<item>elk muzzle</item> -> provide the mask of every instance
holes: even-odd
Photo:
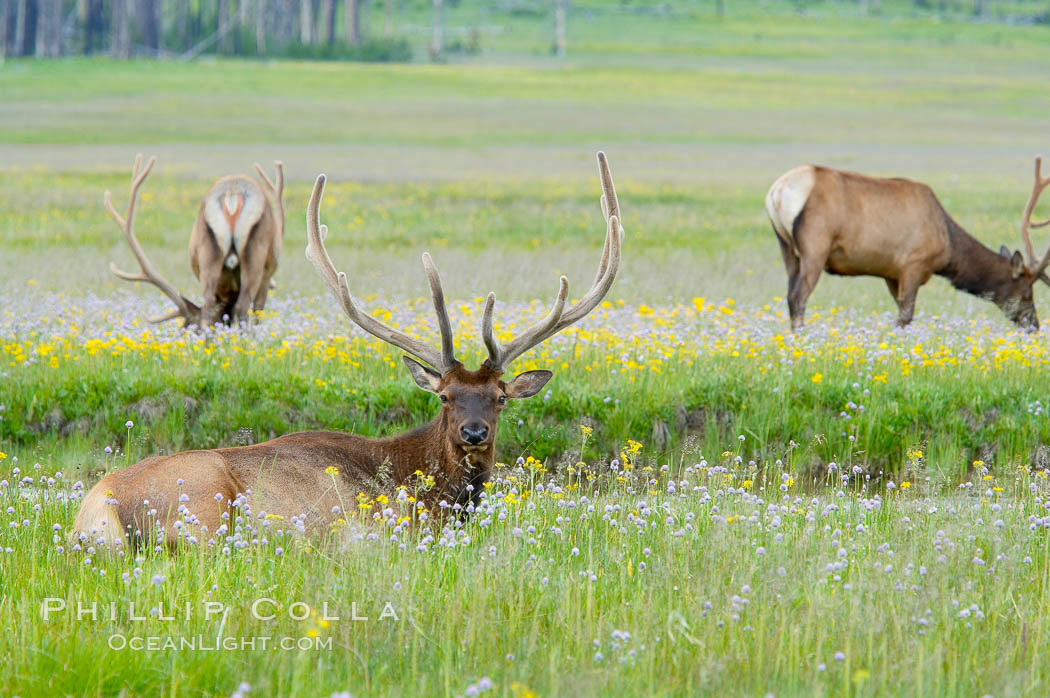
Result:
[[[1032,307],[1031,312],[1024,312],[1015,322],[1021,329],[1036,332],[1040,329],[1040,324],[1035,310]]]
[[[488,440],[490,432],[488,426],[480,422],[471,422],[464,425],[460,428],[460,438],[464,445],[465,449],[469,450],[484,446]]]

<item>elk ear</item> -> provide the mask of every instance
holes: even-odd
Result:
[[[508,398],[526,398],[531,397],[538,393],[547,383],[553,375],[552,371],[544,370],[532,370],[517,375],[509,382],[505,384],[505,391]]]
[[[1016,280],[1021,277],[1025,270],[1025,264],[1024,259],[1020,251],[1015,251],[1010,260],[1011,264],[1012,277]]]
[[[440,385],[441,377],[439,373],[432,369],[407,356],[402,356],[403,360],[410,372],[418,387],[428,392],[437,393]]]
[[[1008,247],[1004,245],[1002,245],[999,252],[1000,256],[1007,259],[1011,258],[1011,253]]]

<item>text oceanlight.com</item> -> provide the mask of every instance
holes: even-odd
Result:
[[[212,637],[203,635],[187,636],[128,636],[122,633],[115,633],[109,636],[107,643],[110,649],[118,651],[163,651],[178,650],[201,651],[313,651],[331,650],[333,646],[333,637],[292,636]]]

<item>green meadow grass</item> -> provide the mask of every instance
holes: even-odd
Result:
[[[355,695],[465,695],[486,678],[494,695],[843,695],[1041,695],[1050,679],[1042,656],[1048,633],[1046,607],[1050,585],[1050,539],[1041,524],[1030,531],[1030,519],[1046,515],[1047,480],[1026,470],[1002,473],[958,494],[920,478],[875,494],[863,479],[804,490],[777,466],[756,475],[746,466],[751,446],[734,442],[710,464],[662,472],[637,459],[633,473],[609,472],[607,465],[566,479],[528,468],[506,468],[487,491],[488,502],[461,527],[418,524],[409,503],[392,502],[378,522],[349,502],[348,523],[321,540],[277,534],[286,521],[254,521],[255,535],[239,527],[246,544],[190,548],[176,556],[145,550],[118,555],[65,541],[76,505],[47,498],[70,484],[60,475],[54,488],[44,482],[52,470],[25,469],[40,485],[0,488],[0,500],[16,525],[0,530],[3,634],[0,646],[11,662],[0,680],[4,695],[230,695],[245,681],[254,695],[314,696],[349,690]]]
[[[536,367],[552,369],[556,376],[543,396],[515,403],[502,418],[497,457],[505,462],[532,455],[556,471],[572,464],[581,423],[595,429],[583,456],[590,462],[615,460],[629,438],[644,443],[647,455],[663,463],[687,463],[721,452],[726,443],[746,434],[762,466],[792,451],[792,476],[820,481],[829,461],[858,466],[876,480],[913,475],[906,452],[916,447],[929,453],[930,475],[943,484],[970,479],[976,460],[1007,472],[1018,466],[1047,467],[1050,432],[1044,376],[1048,359],[1039,341],[1015,334],[998,335],[995,326],[957,327],[968,339],[936,346],[938,322],[918,322],[909,335],[892,330],[890,315],[813,314],[807,340],[780,339],[788,333],[783,311],[734,316],[723,323],[711,303],[704,317],[689,319],[683,307],[661,309],[661,314],[680,314],[679,327],[635,345],[629,334],[653,332],[653,326],[629,311],[608,322],[620,340],[570,338],[550,351],[538,350],[510,369],[514,372]],[[29,331],[26,342],[0,342],[6,375],[0,441],[8,450],[46,462],[64,462],[88,479],[107,467],[106,447],[125,451],[125,421],[137,423],[134,450],[139,456],[265,440],[296,430],[333,429],[371,436],[390,435],[433,419],[439,403],[413,385],[394,350],[377,342],[333,340],[311,320],[263,324],[261,337],[245,341],[220,338],[183,342],[169,336],[147,336],[145,325],[113,333],[112,348],[94,350],[77,335],[96,336],[95,324],[79,306],[48,305],[54,313],[74,317],[68,330]],[[470,366],[481,364],[476,311],[463,304],[454,308],[461,357]],[[416,324],[431,322],[425,299],[416,300]],[[779,337],[762,336],[769,324],[778,329]],[[324,296],[301,305],[327,302]]]

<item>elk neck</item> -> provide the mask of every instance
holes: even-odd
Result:
[[[489,478],[493,469],[495,433],[484,449],[466,452],[453,437],[454,431],[446,411],[442,410],[435,418],[427,424],[399,435],[371,441],[369,470],[378,472],[385,467],[389,468],[395,482],[406,483],[414,480],[417,470],[434,477],[434,488],[425,496],[435,504],[443,499],[451,503],[458,502],[465,507],[469,500],[475,500]],[[473,485],[473,490],[468,490],[468,485]]]
[[[469,452],[465,451],[454,437],[456,427],[451,422],[446,411],[442,410],[428,427],[433,429],[432,435],[433,441],[442,444],[442,464],[447,474],[447,494],[453,497],[464,507],[470,501],[476,502],[485,482],[490,479],[494,463],[494,448],[498,424],[492,424],[491,438],[483,448]],[[472,485],[473,489],[468,491],[468,485]]]
[[[995,300],[997,290],[1013,281],[1010,261],[984,245],[967,232],[946,213],[944,213],[945,222],[949,239],[950,255],[948,263],[935,273],[948,279],[955,288],[990,301]]]

